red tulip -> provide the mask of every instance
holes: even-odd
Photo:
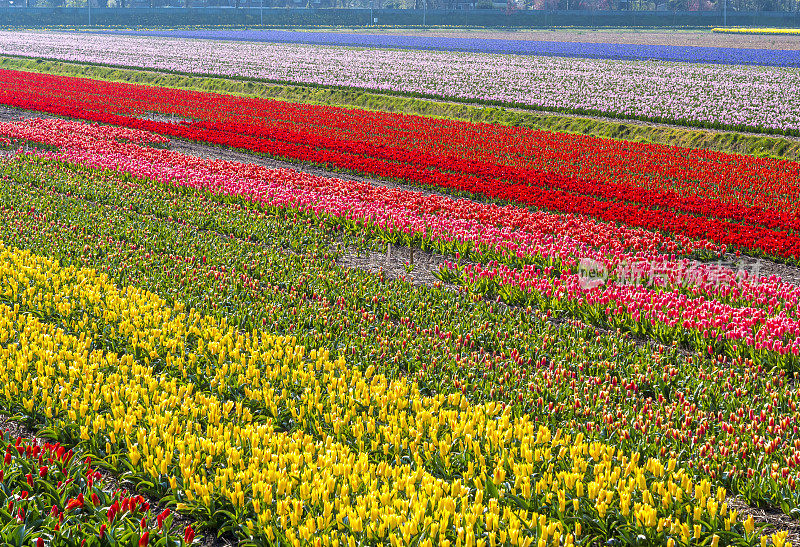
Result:
[[[159,531],[161,531],[163,527],[163,523],[164,519],[168,517],[170,514],[170,510],[171,509],[167,508],[157,516],[157,526]]]
[[[79,498],[71,499],[68,502],[65,507],[65,512],[71,511],[73,509],[79,508],[83,507],[83,499],[78,499],[83,495],[79,494]]]

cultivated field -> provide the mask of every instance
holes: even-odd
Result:
[[[386,28],[370,29],[348,28],[327,28],[323,32],[332,33],[354,33],[359,34],[462,38],[562,42],[597,43],[694,47],[717,47],[786,50],[800,50],[800,42],[796,36],[786,35],[749,34],[735,35],[692,30],[674,29],[669,31],[648,29],[615,29],[611,30],[593,29],[490,29],[435,28],[425,29],[398,29]]]
[[[203,30],[204,36],[0,31],[0,220],[0,407],[7,432],[0,441],[0,542],[13,545],[343,545],[781,547],[800,540],[800,383],[800,181],[797,53],[778,48],[788,37],[700,34],[708,49],[680,51],[690,34],[620,33],[498,33],[442,31],[404,37],[391,48],[351,44],[354,35],[285,33]],[[396,39],[386,31],[368,39]],[[577,131],[546,131],[560,124]]]

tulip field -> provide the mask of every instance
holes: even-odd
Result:
[[[0,103],[105,123],[112,123],[284,157],[430,186],[491,197],[563,212],[595,216],[599,219],[704,240],[693,245],[726,245],[755,254],[797,261],[800,257],[798,227],[800,163],[735,155],[478,124],[255,99],[6,70],[0,70]],[[148,119],[152,112],[179,118],[176,122]]]
[[[800,67],[800,54],[799,50],[697,46],[689,48],[679,45],[644,44],[640,43],[624,44],[616,43],[539,40],[535,41],[514,39],[478,38],[383,34],[265,30],[226,30],[194,29],[190,30],[121,30],[108,32],[117,36],[149,36],[251,42],[292,43],[320,45],[439,51],[455,51],[565,57],[631,60],[658,60],[714,64]]]
[[[797,537],[763,513],[793,523],[800,515],[800,285],[775,271],[800,272],[800,166],[797,162],[513,127],[0,69],[0,162],[0,543],[21,546],[282,546],[787,547]],[[753,65],[740,70],[796,70]]]

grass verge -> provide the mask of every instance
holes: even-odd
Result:
[[[145,70],[127,69],[76,63],[0,56],[0,68],[89,78],[100,80],[249,96],[299,103],[317,104],[488,123],[542,130],[640,142],[645,142],[789,160],[800,160],[800,141],[778,137],[734,132],[637,123],[632,121],[618,121],[466,104],[345,89],[278,84],[218,77],[194,76]]]

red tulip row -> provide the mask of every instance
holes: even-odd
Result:
[[[261,135],[267,122],[270,138],[403,162],[413,162],[443,171],[496,178],[515,183],[565,191],[570,193],[735,221],[778,229],[800,229],[797,205],[797,189],[791,190],[800,180],[800,164],[705,151],[609,140],[488,125],[494,132],[464,140],[465,129],[473,129],[476,125],[456,121],[457,132],[442,120],[414,119],[445,126],[451,131],[433,134],[425,128],[403,128],[387,138],[391,131],[354,132],[374,125],[361,120],[346,120],[348,127],[321,125],[313,121],[302,127],[295,121],[282,122],[279,118],[264,119],[262,111],[241,108],[234,119],[229,119],[226,131],[244,135]],[[770,195],[764,183],[771,183],[791,196],[758,206],[757,196]],[[201,119],[190,124],[194,128],[215,129],[220,125]],[[471,142],[467,148],[459,140]],[[525,152],[509,152],[518,147]],[[205,114],[215,119],[218,113]],[[756,191],[748,197],[747,189]]]
[[[800,164],[709,152],[531,131],[523,129],[282,102],[0,70],[0,103],[150,130],[174,136],[200,140],[387,177],[471,192],[559,211],[591,215],[601,219],[698,238],[783,258],[800,258],[800,220],[797,215]],[[192,119],[175,123],[141,118],[151,111]]]
[[[33,545],[40,547],[47,545],[158,545],[178,547],[193,544],[195,533],[191,526],[184,528],[182,542],[178,531],[172,524],[171,510],[166,509],[154,515],[149,503],[140,495],[130,495],[124,490],[114,490],[93,466],[91,458],[76,457],[75,453],[59,444],[41,444],[17,437],[15,441],[5,432],[0,432],[0,541],[5,545]],[[27,539],[23,544],[20,539],[24,534]]]

